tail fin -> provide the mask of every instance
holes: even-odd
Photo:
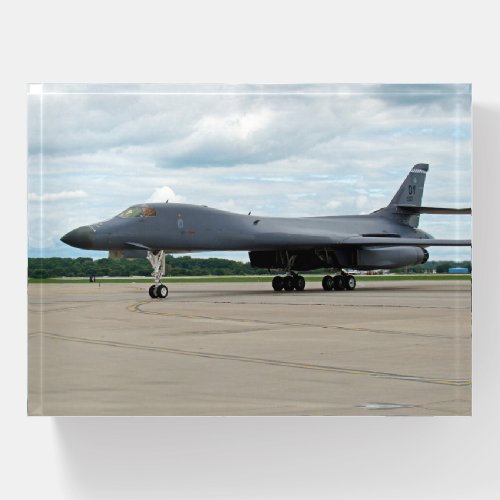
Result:
[[[410,172],[391,201],[389,205],[406,205],[421,206],[421,204],[426,176],[429,166],[428,164],[416,164],[411,170]]]
[[[381,210],[385,215],[398,218],[402,222],[412,227],[418,227],[419,221],[419,214],[401,210],[400,207],[405,206],[420,207],[423,195],[425,180],[430,165],[421,163],[413,167],[387,207]]]

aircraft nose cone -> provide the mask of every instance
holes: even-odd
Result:
[[[64,243],[77,248],[87,249],[91,249],[93,245],[95,232],[90,226],[83,226],[69,232],[62,237],[61,240]]]

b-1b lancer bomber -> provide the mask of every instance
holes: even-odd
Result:
[[[134,205],[109,220],[73,229],[61,238],[64,243],[81,249],[108,250],[111,258],[145,257],[152,264],[154,283],[148,290],[151,298],[167,298],[168,288],[160,281],[165,272],[165,254],[210,251],[248,251],[252,267],[280,270],[283,274],[273,277],[272,286],[275,291],[302,291],[305,287],[305,278],[296,272],[326,268],[335,271],[322,279],[323,290],[354,290],[357,280],[344,269],[363,270],[388,269],[425,263],[429,256],[426,246],[471,246],[471,240],[435,239],[429,234],[418,228],[420,214],[471,214],[471,208],[442,208],[421,206],[424,184],[429,164],[417,164],[412,169],[390,203],[385,207],[366,215],[332,216],[289,218],[244,215],[197,205],[174,203],[151,203]]]

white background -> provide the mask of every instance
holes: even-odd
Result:
[[[411,2],[383,1],[234,2],[98,1],[74,2],[46,0],[42,2],[3,2],[0,15],[2,198],[1,371],[2,421],[0,447],[3,461],[0,494],[3,498],[95,499],[220,498],[465,499],[500,498],[499,325],[498,191],[500,184],[500,72],[498,66],[499,28],[495,2],[425,1]],[[145,82],[372,82],[419,83],[472,82],[474,107],[473,358],[473,417],[429,418],[26,418],[26,82]]]

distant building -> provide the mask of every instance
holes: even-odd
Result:
[[[453,268],[449,268],[448,271],[449,274],[467,274],[471,271],[467,268],[464,268],[457,267]]]

